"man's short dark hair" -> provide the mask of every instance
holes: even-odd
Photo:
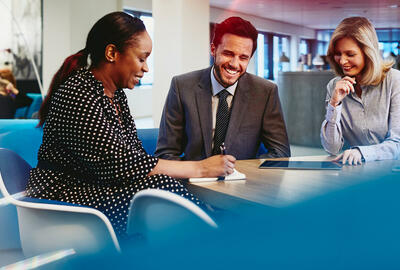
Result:
[[[252,56],[257,48],[257,41],[258,33],[254,26],[250,22],[239,17],[230,17],[218,24],[216,24],[213,38],[212,42],[216,48],[221,42],[223,35],[228,33],[251,39],[253,43],[252,52]]]

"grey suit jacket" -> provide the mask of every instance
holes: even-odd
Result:
[[[164,108],[159,130],[158,145],[155,153],[157,157],[168,159],[199,160],[212,156],[212,109],[211,105],[212,95],[210,73],[212,67],[173,77]],[[285,157],[290,156],[290,151],[288,139],[276,85],[269,81],[246,72],[239,80],[232,103],[230,121],[225,140],[226,152],[238,159],[246,159],[255,158],[261,141],[269,151],[264,157]]]

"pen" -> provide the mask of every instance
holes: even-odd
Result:
[[[222,155],[226,155],[226,148],[224,142],[220,145],[221,156]],[[219,176],[217,180],[217,181],[224,180],[225,180],[225,176]]]
[[[226,148],[224,142],[220,145],[220,150],[222,155],[226,155]]]

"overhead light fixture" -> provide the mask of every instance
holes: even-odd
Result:
[[[324,59],[320,56],[322,55],[317,54],[313,59],[312,61],[312,65],[313,65],[317,68],[321,70],[322,68],[325,63]]]
[[[282,56],[281,54],[279,61],[282,62],[290,62],[290,59],[286,56],[284,52],[282,52]]]

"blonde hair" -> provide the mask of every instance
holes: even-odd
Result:
[[[11,70],[7,68],[3,69],[0,69],[0,78],[5,79],[12,83],[15,88],[16,86],[16,80]]]
[[[350,17],[342,20],[333,33],[329,44],[327,53],[330,64],[335,73],[340,76],[344,76],[343,70],[338,63],[334,60],[336,42],[344,37],[352,38],[359,46],[365,57],[365,68],[361,71],[359,83],[363,85],[376,85],[382,82],[388,72],[393,65],[393,61],[387,62],[383,60],[379,50],[379,45],[376,32],[373,26],[367,18],[363,17]]]

